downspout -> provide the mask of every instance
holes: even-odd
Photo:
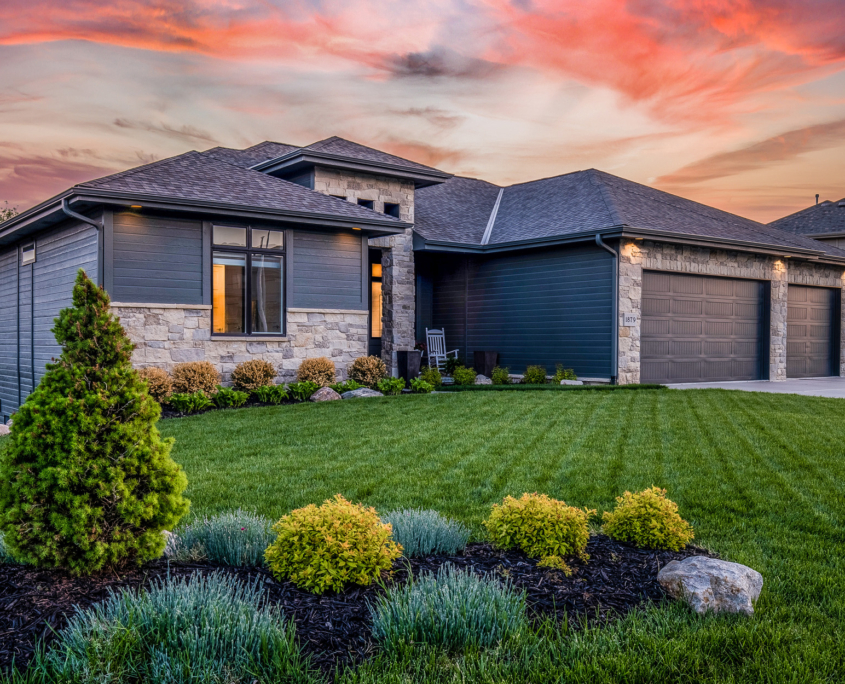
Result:
[[[103,222],[98,222],[72,210],[70,208],[67,198],[63,198],[61,205],[62,210],[67,216],[92,226],[99,231],[103,228]]]
[[[596,244],[610,253],[613,257],[612,284],[612,329],[611,352],[612,356],[611,379],[612,384],[617,384],[618,380],[618,339],[619,327],[618,302],[619,298],[618,283],[618,267],[619,261],[617,251],[604,243],[600,234],[596,234]]]

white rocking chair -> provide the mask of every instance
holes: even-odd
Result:
[[[458,349],[446,352],[445,333],[445,329],[430,329],[426,328],[426,343],[428,362],[429,367],[437,367],[442,374],[445,370],[446,359],[450,356],[457,358],[458,354]]]

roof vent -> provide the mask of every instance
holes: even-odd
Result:
[[[841,207],[845,208],[845,198],[838,203],[839,208],[840,207]]]

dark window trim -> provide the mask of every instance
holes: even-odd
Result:
[[[211,320],[211,338],[229,338],[266,337],[283,338],[287,336],[288,271],[289,267],[287,256],[289,235],[289,231],[268,226],[252,225],[241,225],[225,222],[212,222],[211,227],[210,251],[211,255],[211,269],[207,277],[211,280],[212,299]],[[244,299],[244,332],[226,333],[214,333],[213,279],[213,255],[215,251],[237,253],[246,255]],[[251,323],[250,310],[252,299],[252,258],[253,254],[276,256],[281,256],[284,272],[282,276],[283,291],[282,295],[282,332],[251,332]],[[238,228],[246,228],[246,247],[242,247],[227,245],[215,245],[213,237],[214,226]],[[252,248],[252,230],[274,230],[283,234],[283,249]]]
[[[375,253],[371,252],[367,271],[368,281],[368,309],[371,318],[373,312],[372,283],[375,282],[383,283],[383,276],[377,277],[372,275],[372,268],[374,264],[382,265],[382,252],[379,251]],[[379,336],[372,335],[373,325],[373,321],[370,319],[368,327],[368,338],[382,340],[383,334]]]

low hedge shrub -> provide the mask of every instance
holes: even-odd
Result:
[[[248,392],[243,392],[229,388],[218,386],[217,391],[213,398],[214,403],[220,408],[234,408],[241,407],[246,403],[249,398]]]
[[[522,380],[523,384],[545,384],[547,381],[546,374],[546,370],[545,366],[533,365],[527,367]]]
[[[335,383],[336,377],[336,369],[334,363],[326,357],[304,359],[301,363],[297,371],[297,382],[315,382],[319,387],[329,386]]]
[[[453,375],[456,369],[463,366],[463,364],[458,358],[454,357],[447,357],[444,363],[444,368],[447,375]]]
[[[356,358],[349,368],[348,373],[350,379],[354,380],[371,389],[375,389],[379,381],[388,376],[385,364],[379,357],[373,356]]]
[[[511,379],[509,373],[509,368],[496,366],[492,371],[491,378],[493,385],[507,385],[511,384]]]
[[[354,380],[350,379],[333,385],[330,387],[339,394],[349,391],[353,391],[362,387],[362,385]]]
[[[482,522],[494,546],[503,549],[519,548],[529,556],[549,561],[549,557],[561,557],[575,555],[585,558],[586,545],[589,538],[588,521],[595,511],[568,506],[564,501],[555,500],[544,494],[525,493],[518,499],[507,495],[502,504],[495,504],[488,519]]]
[[[191,393],[178,393],[174,394],[168,399],[168,403],[175,411],[185,414],[191,414],[213,407],[215,403],[201,390]]]
[[[430,393],[434,391],[434,385],[427,382],[420,377],[411,379],[411,389],[413,393],[418,393],[423,394]]]
[[[44,681],[81,682],[144,682],[152,684],[187,684],[191,682],[317,682],[307,659],[302,656],[296,640],[293,621],[286,618],[279,607],[269,605],[259,578],[248,585],[227,573],[218,571],[209,575],[194,574],[187,580],[155,579],[149,590],[141,592],[124,590],[73,616],[45,653],[37,655],[33,669],[48,675]]]
[[[279,520],[272,529],[278,535],[265,552],[266,563],[276,577],[289,579],[298,586],[314,593],[322,593],[330,589],[339,591],[349,583],[368,585],[391,569],[393,561],[401,555],[401,547],[390,538],[392,528],[381,521],[373,508],[351,503],[339,494],[318,507],[313,504],[293,511]]]
[[[398,395],[406,388],[406,381],[402,378],[383,378],[377,385],[377,390],[386,395]]]
[[[235,389],[249,393],[260,387],[270,386],[273,385],[276,375],[276,370],[272,363],[259,359],[254,359],[238,364],[232,373],[231,378]]]
[[[453,555],[465,548],[470,536],[470,530],[460,523],[445,517],[435,510],[402,509],[389,512],[381,516],[382,521],[392,526],[392,538],[402,547],[404,556],[408,558],[428,556],[434,554],[442,554]]]
[[[173,392],[179,394],[190,394],[201,391],[208,395],[213,395],[220,380],[220,376],[214,365],[207,361],[198,361],[179,364],[175,366],[172,373],[173,383]]]
[[[256,397],[260,402],[270,404],[278,405],[289,398],[289,391],[282,385],[259,386],[252,391],[252,395]]]
[[[139,377],[147,383],[149,396],[160,404],[166,402],[173,392],[173,380],[168,372],[163,369],[155,367],[147,367],[138,370]]]
[[[524,594],[514,590],[508,581],[502,582],[490,576],[483,577],[456,569],[450,562],[441,566],[436,575],[426,573],[416,580],[387,592],[377,598],[375,605],[370,608],[373,624],[373,636],[388,653],[408,646],[421,643],[454,651],[470,648],[489,648],[511,637],[515,637],[527,629]]]
[[[552,380],[555,384],[559,384],[563,380],[577,380],[577,376],[573,369],[564,368],[562,364],[556,364],[556,371],[554,375]]]
[[[442,384],[442,376],[438,368],[431,366],[425,366],[421,370],[419,378],[431,385],[435,388],[439,388]]]
[[[287,385],[287,389],[290,395],[294,400],[302,402],[306,401],[321,387],[317,383],[309,381],[304,381]]]
[[[239,509],[212,516],[192,520],[173,531],[165,550],[165,555],[173,561],[186,561],[207,560],[212,562],[233,566],[259,567],[264,565],[264,552],[273,540],[272,521],[256,514]]]
[[[472,369],[461,366],[458,366],[454,371],[452,375],[456,384],[461,385],[474,385],[477,376],[476,372]]]
[[[654,486],[641,492],[633,494],[627,491],[621,496],[616,498],[617,505],[614,511],[603,513],[603,532],[610,537],[618,540],[632,543],[639,547],[680,551],[694,538],[693,527],[678,514],[678,505],[666,497],[666,490]]]

